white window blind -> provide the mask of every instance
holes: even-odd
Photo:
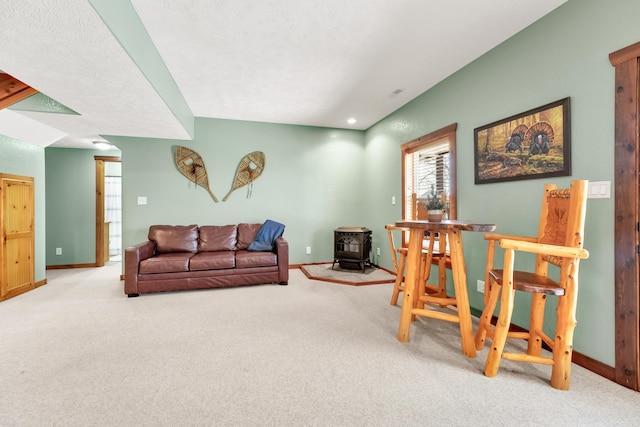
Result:
[[[411,212],[411,219],[413,214],[411,195],[415,193],[419,199],[425,197],[431,193],[432,186],[437,194],[446,194],[447,204],[451,193],[450,186],[450,151],[448,139],[442,139],[419,147],[414,151],[409,152],[405,154],[405,184],[407,187],[405,190],[405,212]]]

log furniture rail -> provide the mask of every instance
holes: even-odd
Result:
[[[416,293],[415,302],[418,295],[427,295],[446,297],[446,269],[451,267],[450,258],[447,249],[446,234],[440,232],[437,236],[433,233],[427,236],[426,245],[424,239],[421,257],[419,284],[420,287]],[[409,232],[409,228],[393,226],[391,223],[384,226],[388,233],[391,256],[396,276],[393,293],[390,301],[390,305],[397,305],[400,292],[404,292],[405,270],[408,248],[404,246],[396,244],[393,231]],[[432,265],[438,265],[438,271],[437,284],[433,284],[426,282],[430,279]]]
[[[488,287],[488,295],[475,338],[477,350],[483,349],[487,334],[492,340],[484,370],[485,376],[492,377],[497,374],[501,359],[552,365],[551,386],[561,390],[568,390],[570,381],[574,331],[576,324],[579,260],[588,258],[589,254],[583,247],[588,180],[572,180],[570,189],[558,189],[555,184],[545,184],[538,234],[537,238],[489,234],[484,236],[488,243],[486,284]],[[532,293],[529,332],[509,332],[514,307],[515,290]],[[543,331],[546,295],[557,295],[556,324],[552,338]],[[535,253],[535,272],[514,270],[514,259],[518,252]],[[525,339],[528,343],[526,353],[503,352],[507,338]],[[504,250],[503,269],[495,269],[493,259],[497,241]],[[559,268],[558,281],[548,276],[549,264]],[[500,309],[495,328],[490,322],[500,296]],[[543,341],[553,350],[551,358],[542,354],[541,349]]]
[[[458,323],[460,327],[463,354],[469,357],[475,357],[476,355],[467,287],[466,269],[462,241],[462,231],[489,232],[495,230],[495,224],[476,223],[472,221],[452,220],[445,220],[438,222],[433,222],[421,220],[404,220],[395,222],[395,226],[407,228],[410,234],[407,258],[406,277],[403,300],[398,333],[398,341],[403,342],[409,342],[411,321],[414,316],[421,316]],[[455,297],[424,295],[414,296],[419,289],[420,265],[424,232],[445,234],[449,242]],[[456,305],[458,314],[423,308],[424,303],[436,304],[441,306]]]

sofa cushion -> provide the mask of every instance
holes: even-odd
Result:
[[[221,251],[235,251],[237,242],[237,225],[226,225],[224,226],[201,226],[199,230],[199,235],[198,252]]]
[[[235,268],[235,251],[216,251],[214,252],[200,252],[191,258],[189,267],[190,271],[212,270],[223,269],[228,269]]]
[[[238,235],[237,248],[239,250],[243,250],[247,249],[250,244],[254,241],[256,236],[258,232],[262,226],[262,224],[255,224],[239,223],[237,230]]]
[[[254,252],[243,250],[236,252],[236,268],[262,267],[273,266],[277,266],[277,257],[275,253],[271,252]]]
[[[187,252],[196,253],[198,246],[198,225],[181,226],[161,225],[152,225],[149,230],[148,239],[154,241],[156,245],[156,249],[157,253]]]
[[[194,253],[182,252],[175,252],[173,253],[159,254],[140,262],[139,271],[140,274],[166,273],[177,272],[184,272],[189,271],[189,261],[193,254]]]
[[[259,230],[253,242],[248,246],[247,250],[252,251],[273,251],[275,240],[283,234],[285,227],[283,224],[270,220],[266,220]]]

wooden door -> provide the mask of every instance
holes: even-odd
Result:
[[[7,299],[32,289],[35,287],[34,278],[34,191],[33,178],[4,174],[0,174],[0,194],[1,198],[0,215],[0,229],[2,239],[0,247],[0,300]]]
[[[609,58],[615,69],[615,143],[614,147],[615,159],[615,260],[615,382],[635,390],[640,390],[640,224],[640,136],[639,132],[640,122],[640,41],[610,54]]]

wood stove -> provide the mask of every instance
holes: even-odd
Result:
[[[370,258],[371,244],[371,237],[372,231],[364,227],[340,227],[334,230],[334,258],[332,270],[338,261],[340,268],[351,269],[360,269],[364,272],[367,265],[371,266]]]

